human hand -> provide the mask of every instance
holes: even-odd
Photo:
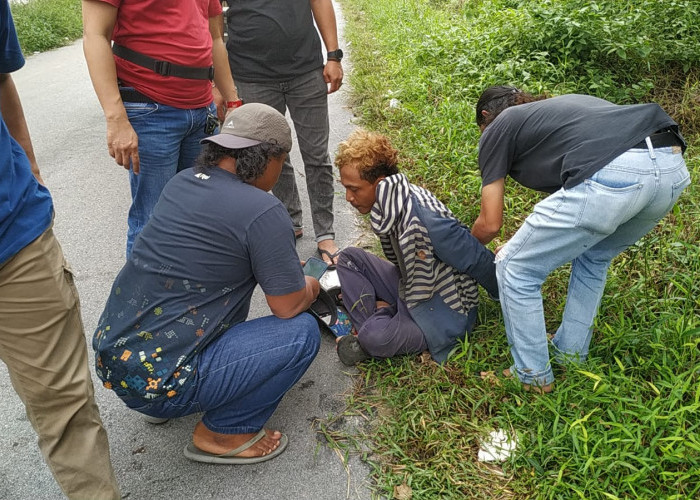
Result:
[[[307,289],[309,289],[314,300],[317,298],[320,292],[320,285],[319,281],[315,278],[311,276],[306,276],[305,274],[305,278]]]
[[[34,160],[30,160],[31,171],[36,179],[41,185],[45,186],[45,184],[41,175],[40,172],[37,162]]]
[[[215,87],[212,88],[213,102],[216,107],[217,112],[217,116],[220,122],[223,122],[227,113],[226,103],[224,98],[220,91]]]
[[[376,307],[377,311],[378,309],[391,306],[391,304],[381,300],[377,300],[376,303]]]
[[[340,61],[328,60],[324,68],[323,74],[325,82],[330,85],[328,90],[328,94],[334,93],[342,87],[343,73],[343,69]]]
[[[133,128],[126,117],[107,121],[107,137],[108,151],[111,157],[115,159],[116,163],[128,170],[132,166],[134,174],[139,174],[140,163],[138,149],[138,137]]]

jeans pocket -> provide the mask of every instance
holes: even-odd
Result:
[[[683,169],[685,174],[683,178],[679,181],[672,185],[672,200],[676,201],[680,196],[683,190],[690,185],[691,182],[689,173],[688,173],[687,169]]]
[[[157,103],[147,103],[127,102],[123,102],[129,120],[132,121],[132,120],[147,116],[157,111],[159,107]]]
[[[634,213],[636,203],[643,187],[641,183],[632,183],[615,178],[610,179],[598,177],[586,179],[583,184],[585,195],[584,203],[576,222],[576,226],[598,234],[611,234]]]

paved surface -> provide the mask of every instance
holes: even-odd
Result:
[[[319,355],[301,381],[289,392],[268,424],[287,433],[291,441],[287,450],[275,460],[252,466],[221,466],[190,463],[181,453],[199,416],[194,415],[156,426],[145,423],[95,380],[98,403],[109,436],[113,463],[125,499],[154,499],[185,498],[196,499],[324,499],[369,498],[367,467],[354,457],[344,464],[338,453],[326,447],[313,422],[343,411],[345,394],[351,387],[349,372],[337,359],[332,338],[324,337]],[[13,75],[21,96],[43,177],[52,193],[56,210],[55,230],[76,273],[88,345],[113,280],[123,263],[129,194],[127,173],[107,155],[104,118],[90,83],[80,41],[65,48],[29,57],[25,67]],[[63,498],[38,450],[35,435],[10,384],[4,365],[0,365],[0,390],[3,398],[0,407],[0,499],[58,499]],[[343,188],[337,183],[335,205],[337,240],[341,247],[352,244],[359,235],[354,214],[344,200]],[[331,97],[331,153],[352,128],[350,112],[344,107],[344,97],[340,91]],[[306,236],[298,243],[300,257],[305,258],[315,250],[308,205],[305,199]],[[258,290],[252,308],[251,317],[270,314]],[[291,157],[299,175],[299,188],[305,192],[302,166],[296,145]]]

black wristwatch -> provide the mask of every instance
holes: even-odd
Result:
[[[338,49],[333,51],[329,51],[327,54],[327,60],[341,62],[344,55],[342,49]]]

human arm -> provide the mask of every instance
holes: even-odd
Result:
[[[115,159],[116,163],[128,170],[132,165],[134,174],[139,174],[138,137],[130,123],[118,89],[116,66],[111,47],[111,37],[117,18],[118,8],[104,2],[96,0],[82,0],[83,28],[83,49],[91,80],[106,120],[108,153]]]
[[[327,51],[334,51],[339,48],[337,32],[337,27],[335,14],[331,0],[310,0],[310,4],[314,19],[322,38]],[[323,70],[324,79],[330,86],[328,92],[329,94],[338,90],[342,84],[343,76],[343,69],[340,61],[328,60]]]
[[[223,121],[227,112],[226,103],[238,100],[238,96],[229,65],[227,50],[223,40],[223,14],[209,18],[209,28],[212,39],[212,55],[213,65],[215,69],[214,76],[215,89],[214,90],[214,101],[217,107],[218,115],[219,119]]]
[[[291,318],[308,309],[316,299],[319,293],[320,285],[317,279],[309,276],[305,276],[305,287],[299,290],[285,295],[276,296],[265,294],[265,298],[272,313],[279,318],[284,319]]]
[[[479,215],[472,226],[471,233],[483,244],[487,244],[495,238],[501,229],[503,221],[504,197],[504,191],[505,179],[501,178],[487,185],[482,187],[481,198],[481,210]]]
[[[35,177],[40,184],[44,185],[36,160],[31,139],[20,99],[13,80],[10,74],[2,73],[0,76],[0,110],[7,127],[10,134],[24,150],[31,166],[32,172]]]

